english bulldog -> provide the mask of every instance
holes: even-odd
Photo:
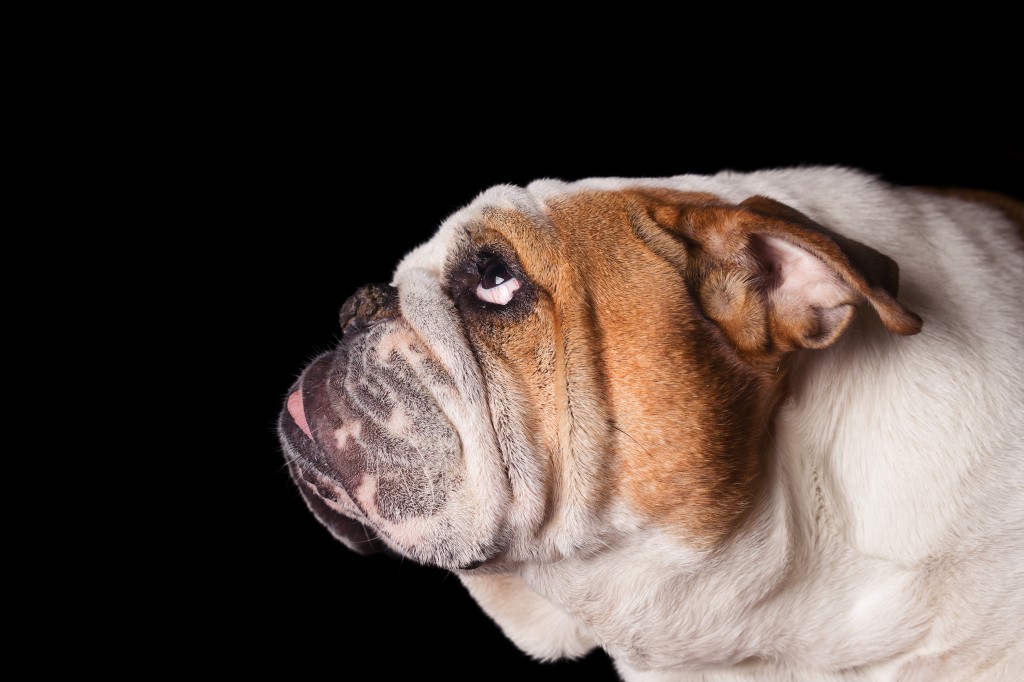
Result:
[[[600,178],[492,187],[442,223],[434,236],[400,260],[389,284],[364,285],[340,307],[341,342],[309,364],[285,398],[278,428],[289,469],[311,512],[340,541],[359,553],[384,551],[456,573],[475,600],[517,646],[539,661],[579,657],[602,646],[624,680],[1019,681],[1024,678],[1024,252],[1020,232],[1024,205],[994,194],[894,186],[853,168],[804,167],[649,179]]]

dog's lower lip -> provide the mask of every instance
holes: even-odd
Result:
[[[297,390],[290,395],[287,400],[287,408],[292,418],[302,431],[312,440],[312,434],[304,413],[301,390]]]

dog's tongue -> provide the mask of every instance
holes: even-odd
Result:
[[[301,391],[296,391],[287,398],[287,408],[290,414],[296,423],[305,434],[312,439],[311,432],[305,416],[303,408]]]

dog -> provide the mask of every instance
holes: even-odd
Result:
[[[341,342],[308,364],[284,400],[278,429],[288,467],[310,510],[336,538],[358,553],[383,551],[456,573],[480,606],[521,650],[539,661],[580,657],[602,646],[625,681],[708,680],[1024,680],[1024,393],[1024,206],[1009,197],[987,192],[896,186],[855,168],[816,166],[656,178],[597,178],[492,187],[444,221],[433,236],[399,261],[390,283],[362,286],[340,308]]]

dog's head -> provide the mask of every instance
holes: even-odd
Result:
[[[897,266],[885,256],[836,234],[779,201],[756,195],[730,201],[714,194],[625,182],[593,181],[571,185],[543,180],[526,188],[497,186],[445,221],[431,240],[405,256],[389,283],[361,287],[341,308],[342,341],[310,364],[289,392],[278,426],[290,469],[312,512],[347,546],[361,552],[389,549],[419,562],[458,570],[528,561],[549,561],[616,542],[637,527],[655,524],[692,546],[709,547],[728,533],[756,495],[763,446],[793,350],[825,348],[836,340],[865,303],[889,330],[903,335],[918,332],[921,320],[895,301]]]

